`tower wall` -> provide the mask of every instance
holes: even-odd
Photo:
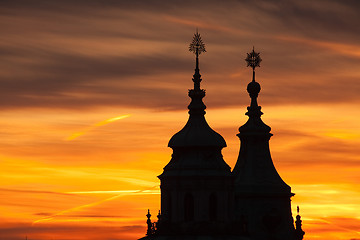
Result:
[[[293,220],[291,210],[291,202],[288,197],[252,196],[238,196],[236,198],[236,217],[239,219],[243,219],[246,223],[248,233],[251,239],[258,240],[270,239],[285,240],[289,240],[294,239],[294,231]]]
[[[190,193],[194,201],[194,219],[187,222],[215,221],[227,221],[232,218],[233,197],[232,178],[230,177],[210,177],[197,176],[199,177],[174,178],[163,179],[161,182],[161,211],[163,215],[163,218],[172,223],[186,222],[185,215],[185,196]],[[215,209],[211,209],[210,206],[212,196],[216,196],[216,205]],[[215,220],[210,218],[215,215]],[[210,211],[216,211],[214,214]]]
[[[261,118],[262,113],[260,107],[257,102],[258,95],[261,89],[260,84],[255,81],[255,68],[260,66],[261,58],[254,50],[248,54],[246,61],[253,69],[253,80],[248,84],[247,89],[251,99],[250,105],[247,109],[248,121],[240,127],[238,136],[241,142],[238,160],[232,173],[235,180],[234,186],[235,198],[235,209],[236,219],[244,221],[246,224],[248,233],[251,239],[258,240],[291,240],[295,239],[295,231],[291,209],[291,198],[294,194],[291,193],[291,188],[282,180],[273,163],[270,152],[269,143],[271,135],[271,128],[264,123]]]

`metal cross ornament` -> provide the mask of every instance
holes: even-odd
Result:
[[[248,53],[247,54],[247,58],[245,60],[247,63],[247,67],[249,67],[249,66],[253,68],[254,71],[256,67],[260,67],[260,63],[262,60],[260,56],[260,53],[258,53],[254,51],[254,46],[252,52]]]

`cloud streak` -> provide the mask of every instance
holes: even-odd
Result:
[[[45,216],[45,217],[35,221],[32,223],[33,225],[41,222],[50,221],[59,216],[63,216],[71,212],[75,212],[87,208],[91,208],[109,201],[111,201],[124,196],[132,194],[138,194],[142,193],[149,194],[159,194],[155,192],[150,192],[148,191],[152,189],[144,189],[146,190],[126,191],[97,191],[77,192],[73,192],[71,193],[82,194],[91,194],[108,193],[106,194],[113,193],[111,194],[116,193],[117,195],[107,198],[91,203],[79,206],[69,209],[64,210],[49,216]],[[154,186],[153,188],[157,187],[158,186]]]
[[[126,115],[123,115],[115,117],[108,119],[105,120],[94,124],[86,129],[80,132],[79,132],[74,133],[65,139],[68,141],[70,141],[75,139],[98,127],[103,126],[110,123],[123,119],[127,118],[131,116],[130,114]]]

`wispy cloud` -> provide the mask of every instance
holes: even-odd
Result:
[[[69,195],[75,195],[70,193],[57,192],[47,191],[35,190],[31,190],[15,189],[10,189],[0,188],[0,192],[5,192],[22,193],[28,193],[37,194],[35,193],[42,194],[52,194]]]
[[[276,38],[282,41],[295,43],[298,44],[303,44],[311,46],[315,49],[321,48],[330,50],[340,54],[346,57],[353,57],[360,58],[360,45],[349,44],[334,42],[327,41],[323,41],[306,38],[297,37],[289,36],[277,36]]]
[[[68,141],[70,141],[75,139],[96,128],[113,122],[130,117],[132,115],[128,114],[127,115],[123,115],[107,119],[103,121],[96,123],[91,126],[80,132],[79,132],[74,133],[65,139]]]
[[[120,197],[121,197],[132,194],[158,194],[158,192],[150,191],[152,189],[144,189],[146,190],[124,191],[91,191],[75,192],[71,192],[71,194],[97,194],[101,193],[112,194],[116,193],[117,195],[107,198],[91,203],[79,206],[69,209],[64,210],[46,217],[40,219],[33,222],[33,226],[34,224],[46,221],[50,221],[55,218],[59,216],[62,216],[69,213],[96,206],[106,202],[114,200]],[[153,188],[157,187],[158,186],[154,186]]]

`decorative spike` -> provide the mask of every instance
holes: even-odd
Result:
[[[190,43],[189,47],[189,51],[194,53],[197,56],[201,54],[202,52],[206,52],[205,45],[202,40],[200,35],[197,30],[193,37],[193,41]]]

